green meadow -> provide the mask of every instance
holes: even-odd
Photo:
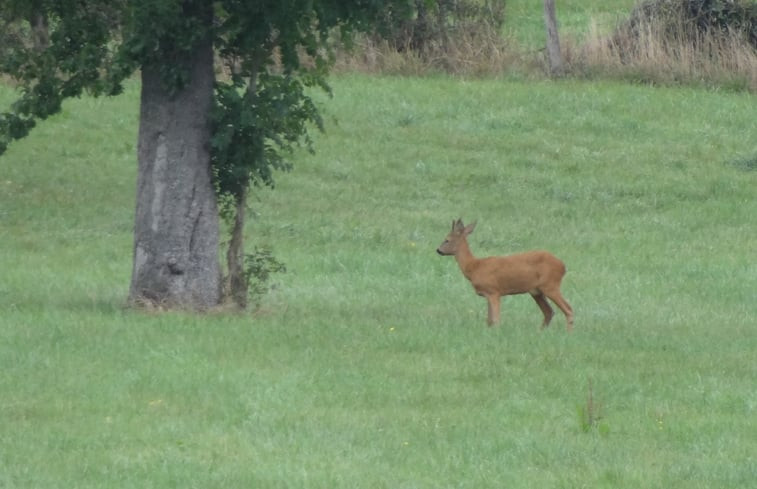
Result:
[[[124,309],[130,271],[138,86],[116,100],[77,99],[4,155],[1,186],[0,333],[2,440],[1,487],[614,487],[750,487],[755,478],[757,280],[754,189],[757,182],[755,100],[748,94],[582,82],[534,83],[345,76],[333,80],[334,99],[318,96],[327,116],[326,133],[316,135],[317,155],[295,154],[295,171],[278,176],[277,189],[256,192],[248,231],[250,243],[270,246],[287,267],[256,314],[148,314]],[[576,312],[575,332],[567,335],[559,313],[548,330],[539,331],[540,311],[527,295],[504,298],[502,326],[487,329],[485,301],[475,295],[451,259],[434,252],[456,217],[479,221],[470,246],[478,256],[539,248],[549,249],[568,264],[563,290]]]
[[[313,134],[316,152],[293,154],[294,171],[277,176],[276,189],[254,191],[247,231],[249,245],[267,246],[286,267],[256,312],[193,314],[134,311],[125,307],[131,268],[139,88],[135,81],[118,99],[76,99],[9,149],[0,162],[0,488],[472,488],[752,488],[757,477],[757,227],[757,99],[750,93],[679,87],[648,87],[617,82],[424,79],[344,74],[330,80],[335,95],[313,94],[324,113],[326,132]],[[479,223],[469,242],[477,257],[541,248],[550,250],[568,265],[562,291],[576,312],[575,330],[569,334],[558,309],[549,329],[540,330],[541,312],[528,295],[503,298],[501,325],[486,327],[486,301],[475,295],[452,258],[437,256],[436,249],[457,217]],[[12,89],[0,85],[0,107],[13,101]]]

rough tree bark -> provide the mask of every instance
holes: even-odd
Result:
[[[560,46],[555,7],[555,0],[544,0],[544,15],[546,31],[546,38],[550,75],[555,76],[563,75],[564,67]]]
[[[190,79],[184,88],[172,92],[167,90],[159,65],[143,66],[138,149],[138,172],[133,267],[129,298],[131,304],[202,310],[220,304],[221,274],[218,254],[219,226],[216,199],[210,173],[210,125],[208,120],[213,96],[213,54],[211,40],[205,40],[183,61],[190,69]]]

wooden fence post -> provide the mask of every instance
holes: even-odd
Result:
[[[549,66],[549,71],[551,76],[559,76],[563,74],[564,66],[560,47],[555,8],[555,0],[544,0],[544,15],[546,31],[546,38]]]

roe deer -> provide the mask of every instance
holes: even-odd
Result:
[[[463,274],[472,284],[477,294],[486,298],[488,302],[488,323],[490,327],[499,321],[500,311],[500,300],[502,296],[529,293],[534,299],[544,315],[543,328],[548,326],[553,316],[553,311],[546,298],[554,302],[566,316],[567,330],[571,332],[573,325],[573,310],[560,292],[561,281],[566,271],[564,263],[547,251],[532,251],[506,256],[489,257],[481,259],[476,258],[472,255],[466,237],[474,231],[476,222],[467,226],[459,219],[452,222],[452,230],[436,251],[441,255],[454,255]]]

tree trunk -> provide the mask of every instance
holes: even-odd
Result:
[[[46,14],[42,11],[35,10],[34,12],[30,14],[29,22],[31,26],[33,43],[34,49],[41,52],[49,46],[49,28]]]
[[[547,39],[546,38],[550,74],[554,76],[558,76],[562,74],[564,69],[563,61],[561,53],[556,16],[555,5],[555,0],[544,0],[544,15]]]
[[[238,196],[235,208],[235,218],[227,253],[228,283],[226,284],[228,297],[239,307],[244,310],[247,306],[248,292],[248,283],[244,275],[244,229],[246,214],[247,191],[249,187],[245,186],[241,196]]]
[[[216,199],[210,172],[210,114],[214,83],[212,42],[205,39],[182,61],[189,68],[190,78],[185,87],[176,91],[167,90],[159,65],[143,66],[138,151],[138,172],[133,267],[129,298],[130,304],[197,310],[203,310],[220,304],[221,276],[219,258],[219,226]]]
[[[244,229],[246,218],[246,209],[250,180],[248,176],[242,187],[241,193],[235,196],[235,214],[229,247],[227,251],[227,264],[228,274],[225,285],[225,299],[231,299],[240,309],[246,309],[248,304],[249,282],[245,276],[244,263],[245,259],[244,238]],[[257,95],[257,82],[258,70],[262,61],[256,58],[252,61],[251,74],[245,96],[250,98],[250,103],[254,103],[254,99]]]

